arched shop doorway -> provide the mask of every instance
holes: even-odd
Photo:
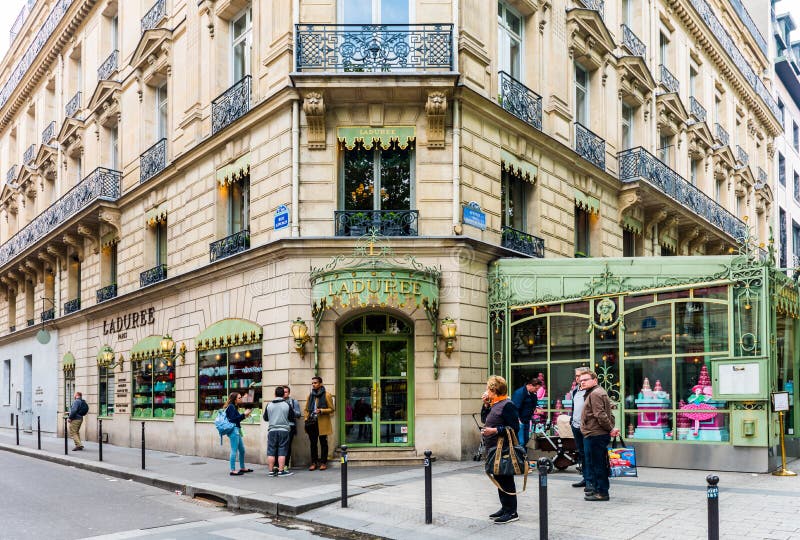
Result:
[[[383,313],[371,313],[353,318],[340,327],[338,346],[338,387],[344,390],[339,406],[339,428],[340,440],[351,447],[412,446],[414,442],[413,429],[414,408],[413,357],[414,345],[413,326],[408,322],[396,316]]]

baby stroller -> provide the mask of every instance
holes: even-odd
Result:
[[[473,455],[473,461],[484,461],[486,454],[486,449],[483,441],[483,437],[481,435],[479,445],[477,449]],[[473,420],[474,420],[480,433],[482,427],[474,415],[478,413],[472,413]]]
[[[534,430],[535,440],[535,449],[548,452],[555,452],[556,456],[551,460],[554,466],[559,470],[564,470],[573,465],[577,465],[579,473],[581,470],[581,466],[579,462],[579,456],[574,438],[563,438],[553,433],[552,426],[550,422],[544,423],[537,423]]]

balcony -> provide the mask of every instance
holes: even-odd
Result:
[[[741,146],[737,145],[736,148],[736,160],[740,163],[742,167],[746,167],[749,163],[749,157],[748,155]]]
[[[729,134],[719,123],[715,123],[715,135],[716,139],[720,142],[720,147],[729,146]]]
[[[141,33],[157,28],[162,19],[166,17],[166,0],[157,0],[155,3],[142,18],[140,22],[141,29]]]
[[[694,96],[690,96],[689,100],[690,108],[690,114],[694,117],[697,122],[705,122],[706,116],[706,110]]]
[[[25,151],[23,155],[23,165],[31,165],[35,157],[35,144],[31,144]]]
[[[80,310],[80,298],[76,298],[66,302],[64,305],[64,314],[66,315]]]
[[[741,0],[730,0],[731,5],[757,44],[762,53],[766,56],[768,56],[768,50],[766,40],[761,34]]]
[[[33,319],[27,319],[27,321],[26,322],[28,327],[30,327],[34,325],[35,324],[35,320]]]
[[[68,118],[72,118],[81,107],[81,93],[79,90],[67,103],[65,107],[65,116]]]
[[[214,262],[221,259],[225,258],[249,249],[250,245],[250,230],[243,230],[217,241],[210,243],[210,262]]]
[[[501,237],[501,245],[506,248],[514,250],[536,258],[544,258],[544,241],[543,239],[503,225]]]
[[[61,226],[68,220],[98,201],[115,201],[119,198],[121,191],[121,172],[102,168],[97,168],[80,182],[13,236],[0,247],[0,267],[4,266],[14,258],[33,246],[43,238]]]
[[[96,291],[96,298],[98,304],[105,301],[117,297],[117,284],[115,283],[100,289]]]
[[[33,9],[36,0],[26,0],[16,18],[9,31],[9,41],[12,42],[18,34]]]
[[[604,0],[580,0],[583,5],[587,8],[598,12],[602,18],[604,14]]]
[[[212,134],[219,132],[233,122],[246,114],[250,109],[251,85],[251,76],[247,75],[219,96],[212,101]]]
[[[757,169],[757,180],[759,184],[758,188],[766,186],[768,178],[767,173],[763,168],[759,167]]]
[[[55,138],[56,134],[55,130],[56,128],[56,121],[51,121],[46,128],[42,131],[42,138],[41,142],[43,145],[48,144]]]
[[[405,237],[418,235],[418,210],[342,210],[334,212],[335,236],[348,236],[359,237],[371,233],[373,229],[378,233],[385,236],[395,236]]]
[[[646,59],[646,46],[634,33],[629,26],[622,24],[621,26],[623,39],[621,44],[634,56],[639,56]]]
[[[16,327],[15,325],[11,325],[10,327],[9,325],[9,332],[14,332],[16,331]]]
[[[669,93],[679,93],[679,81],[663,64],[659,65],[660,83],[665,89]]]
[[[140,183],[143,183],[152,178],[162,171],[166,166],[166,139],[162,138],[152,146],[140,155]]]
[[[167,278],[167,264],[162,264],[140,273],[140,287],[145,287],[161,281]]]
[[[55,318],[55,308],[51,308],[47,310],[46,310],[41,313],[41,318],[42,322],[44,322],[52,320]]]
[[[6,179],[6,183],[10,185],[13,185],[17,177],[17,167],[18,166],[14,165],[7,172]]]
[[[691,211],[696,215],[704,219],[735,240],[743,238],[746,227],[744,222],[736,217],[716,202],[654,156],[641,147],[619,152],[620,182],[627,183],[643,180],[675,201],[678,205]]]
[[[541,97],[526,86],[505,72],[500,70],[499,74],[500,86],[500,96],[499,96],[501,107],[520,119],[539,130],[542,130],[542,106]]]
[[[605,171],[605,140],[601,138],[583,125],[575,121],[575,149],[576,153],[599,168]]]
[[[319,25],[295,25],[297,43],[295,63],[297,72],[356,72],[375,73],[399,71],[453,71],[452,24],[434,24],[336,25],[323,24]]]
[[[117,72],[118,66],[118,59],[119,51],[115,49],[97,70],[98,80],[99,81],[109,80],[114,73]]]

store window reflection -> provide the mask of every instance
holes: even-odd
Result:
[[[252,415],[243,423],[259,423],[262,415],[262,351],[260,343],[249,345],[211,349],[198,351],[198,418],[202,420],[212,420],[216,410],[220,409],[231,392],[238,392],[243,396],[242,410],[252,408]]]

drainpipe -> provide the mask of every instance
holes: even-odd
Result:
[[[457,99],[453,99],[453,134],[452,138],[453,152],[453,195],[452,199],[453,203],[452,210],[453,233],[461,235],[462,230],[460,219],[460,208],[461,204],[460,189],[460,149],[461,127],[461,120],[460,101]]]
[[[452,3],[453,20],[454,26],[453,24],[452,47],[453,47],[452,54],[452,72],[458,72],[458,56],[459,38],[460,34],[459,31],[460,27],[459,18],[460,17],[459,4],[461,0],[453,0]]]
[[[292,215],[291,237],[299,237],[299,157],[300,131],[299,126],[300,122],[299,101],[295,99],[292,103],[292,167],[291,171],[292,179],[292,198],[291,203],[292,211]]]

